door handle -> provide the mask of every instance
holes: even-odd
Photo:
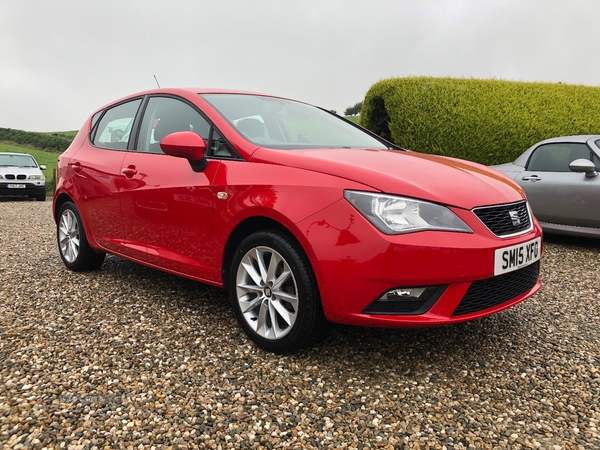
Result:
[[[137,171],[134,165],[131,165],[125,168],[122,168],[121,173],[127,177],[128,178],[130,178],[137,174]]]
[[[530,176],[526,176],[522,177],[522,180],[527,181],[533,181],[533,182],[542,180],[542,178],[537,175],[532,175]]]
[[[82,169],[80,162],[77,162],[69,164],[72,169],[75,173],[80,173]]]

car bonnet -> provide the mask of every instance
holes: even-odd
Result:
[[[381,192],[417,198],[451,206],[469,209],[480,206],[514,202],[524,199],[525,195],[519,186],[505,176],[482,165],[462,160],[402,150],[346,149],[320,149],[284,151],[259,148],[252,156],[251,161],[286,165],[327,174],[361,183]]]

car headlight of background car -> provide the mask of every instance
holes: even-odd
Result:
[[[29,175],[28,179],[33,180],[45,180],[45,179],[44,175]]]
[[[384,194],[346,190],[343,195],[351,204],[381,232],[385,234],[401,234],[426,230],[435,230],[474,233],[470,227],[448,208],[437,204],[415,199]]]

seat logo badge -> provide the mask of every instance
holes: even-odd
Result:
[[[517,226],[521,225],[521,221],[520,219],[517,211],[510,211],[509,213],[513,226]]]

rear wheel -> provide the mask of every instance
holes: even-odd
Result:
[[[289,353],[314,343],[323,333],[326,323],[322,309],[318,290],[312,271],[306,257],[295,241],[277,231],[261,231],[251,235],[244,240],[237,249],[230,272],[229,286],[232,304],[239,322],[246,333],[260,348],[278,353]]]
[[[57,239],[60,256],[67,268],[73,271],[78,271],[93,270],[99,268],[102,264],[105,257],[105,253],[96,252],[89,246],[79,213],[75,205],[71,202],[65,202],[60,209],[57,224]]]

